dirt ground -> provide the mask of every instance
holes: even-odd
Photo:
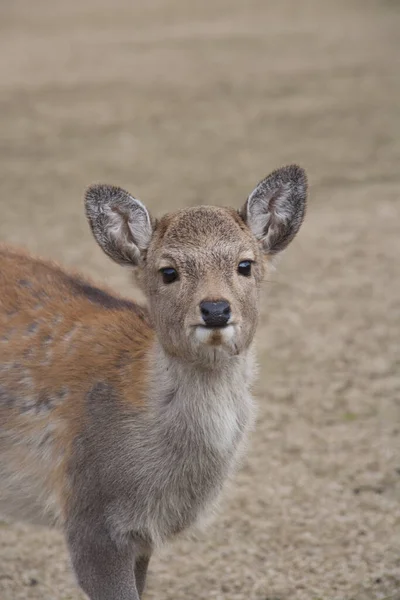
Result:
[[[260,378],[256,391],[259,406],[258,421],[246,459],[224,497],[219,514],[206,533],[180,539],[160,552],[151,563],[146,600],[344,600],[400,599],[400,230],[399,170],[400,158],[400,3],[395,0],[284,0],[217,0],[201,2],[178,0],[71,0],[67,2],[15,0],[0,5],[0,238],[77,267],[131,295],[127,274],[107,260],[92,240],[81,209],[84,187],[97,180],[123,185],[148,204],[154,213],[198,203],[240,205],[259,179],[277,166],[296,161],[308,170],[311,188],[309,210],[303,229],[264,288],[261,324],[258,339]],[[0,521],[0,600],[76,600],[81,597],[74,584],[62,538],[57,532]]]

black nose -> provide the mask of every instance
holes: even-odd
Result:
[[[224,300],[218,301],[202,301],[200,304],[200,308],[202,316],[204,322],[207,327],[221,327],[225,326],[228,322],[231,315],[230,303]]]

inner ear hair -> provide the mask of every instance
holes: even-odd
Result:
[[[105,253],[117,263],[122,265],[139,266],[143,259],[143,254],[146,250],[150,242],[152,234],[152,223],[151,218],[144,204],[121,188],[108,185],[93,185],[87,191],[85,197],[86,214],[92,231],[96,240]]]
[[[300,227],[305,215],[307,192],[307,178],[304,170],[296,165],[289,165],[273,172],[258,184],[239,213],[261,244],[264,253],[272,255],[282,251],[294,238]]]

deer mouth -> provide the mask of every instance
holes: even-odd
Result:
[[[194,326],[195,330],[195,336],[198,342],[204,343],[208,345],[215,346],[226,345],[231,341],[235,334],[235,327],[234,323],[230,323],[223,326],[213,327],[207,326],[200,324]]]

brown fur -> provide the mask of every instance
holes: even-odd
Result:
[[[2,368],[0,382],[5,389],[13,390],[15,401],[11,407],[0,403],[0,418],[9,432],[18,431],[18,436],[30,440],[36,439],[39,445],[43,431],[51,430],[51,444],[53,455],[63,457],[58,461],[52,461],[53,466],[45,477],[50,491],[55,493],[62,505],[66,503],[65,471],[69,458],[69,448],[85,424],[84,398],[99,377],[111,382],[124,402],[143,408],[147,383],[145,364],[141,370],[134,369],[135,359],[144,358],[155,336],[149,323],[147,311],[110,293],[103,288],[102,292],[118,306],[118,301],[122,302],[122,308],[109,308],[76,291],[78,285],[84,282],[77,274],[65,272],[55,263],[34,259],[22,251],[0,247],[0,347]],[[33,473],[42,467],[38,461],[31,464],[36,455],[32,451],[32,443],[19,444],[17,454],[9,456],[18,472],[31,468]],[[85,284],[96,290],[88,279]],[[19,362],[14,360],[16,356],[24,358]],[[47,462],[42,466],[48,470]]]

